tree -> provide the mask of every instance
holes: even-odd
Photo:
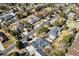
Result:
[[[19,35],[17,35],[16,38],[17,40],[21,40],[23,38]]]
[[[47,31],[49,29],[47,27],[43,27],[36,32],[39,34],[40,34]]]
[[[76,34],[78,32],[76,28],[72,29],[74,34]]]
[[[27,28],[30,29],[28,28],[33,28],[35,26],[31,24],[26,21],[23,22],[25,23]]]
[[[50,23],[48,23],[48,26],[50,27],[54,26]]]
[[[27,41],[31,41],[33,39],[28,37],[27,36]]]
[[[23,43],[22,42],[18,40],[17,42],[16,40],[16,48],[18,49],[22,49],[23,47]]]
[[[55,4],[53,3],[54,4],[50,3],[49,3],[48,2],[47,7],[54,7]]]
[[[0,9],[3,10],[9,10],[9,8],[3,5],[1,7],[0,5]]]
[[[40,7],[37,7],[34,9],[38,12],[44,7],[42,6],[38,6]]]
[[[14,16],[19,19],[21,18],[21,14],[19,13],[16,14],[18,15]]]
[[[64,12],[60,12],[59,15],[61,18],[67,18],[67,16]]]
[[[59,6],[58,9],[59,11],[63,11],[63,7],[61,6]]]
[[[65,23],[63,30],[67,30],[68,28],[66,24]]]
[[[58,56],[64,56],[65,54],[63,51],[57,50],[54,52],[53,51],[53,55]]]
[[[43,14],[38,14],[38,16],[40,19],[44,19],[45,17],[44,18]]]
[[[11,35],[15,36],[19,34],[18,32],[12,30],[8,30],[11,34]]]
[[[51,15],[55,15],[54,14],[52,9],[48,15],[51,19],[53,16]]]
[[[33,13],[32,12],[31,10],[30,10],[25,11],[27,12],[27,16],[28,16]]]
[[[63,41],[67,44],[69,44],[69,47],[71,45],[74,39],[74,35],[67,35],[69,36],[65,36],[63,39]]]
[[[0,23],[0,28],[1,30],[2,26]]]
[[[59,26],[60,22],[59,24],[59,21],[55,21],[55,23],[53,23],[53,26]]]
[[[19,56],[21,55],[17,52],[13,52],[8,55],[10,56]]]

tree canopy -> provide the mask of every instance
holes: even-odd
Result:
[[[49,29],[47,27],[43,27],[36,32],[39,34],[40,34],[47,31]]]
[[[22,49],[23,47],[23,43],[22,42],[18,40],[17,42],[16,40],[16,48],[18,49]]]
[[[8,55],[12,56],[19,56],[21,55],[17,52],[13,52]]]
[[[57,50],[54,52],[53,51],[53,55],[58,56],[64,56],[65,54],[63,51]]]

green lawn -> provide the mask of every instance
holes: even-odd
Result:
[[[2,43],[4,47],[5,48],[6,48],[11,45],[14,41],[11,39],[10,39],[4,43]]]

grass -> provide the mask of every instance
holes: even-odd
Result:
[[[5,48],[6,48],[12,44],[14,42],[15,38],[8,33],[3,30],[0,30],[0,32],[2,32],[7,36],[9,40],[4,43],[2,43],[4,47]]]
[[[59,41],[63,40],[64,37],[70,34],[69,33],[67,30],[63,30],[61,33],[61,34],[58,39]]]
[[[5,34],[8,38],[9,40],[3,43],[2,43],[4,47],[5,48],[6,48],[12,44],[14,42],[15,38],[8,33],[2,32],[4,33],[5,33]]]
[[[10,39],[4,43],[3,44],[4,48],[6,48],[11,45],[14,41],[11,39]]]
[[[60,46],[62,42],[64,37],[69,35],[69,32],[67,30],[63,30],[61,33],[61,35],[57,38],[55,43],[54,44],[55,48],[58,49],[59,49],[59,45]]]

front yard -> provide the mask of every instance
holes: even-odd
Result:
[[[5,48],[9,47],[14,41],[11,39],[10,39],[4,43],[2,43],[4,47]]]
[[[5,43],[2,43],[4,47],[5,48],[9,47],[15,40],[15,38],[8,33],[2,30],[0,30],[0,32],[2,32],[7,36],[9,40],[4,42]]]

